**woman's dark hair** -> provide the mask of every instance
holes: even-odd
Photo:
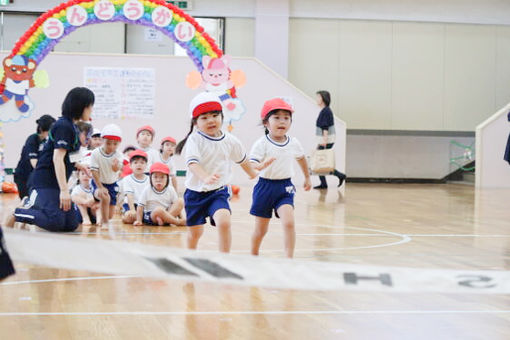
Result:
[[[76,87],[69,91],[62,105],[62,116],[69,118],[73,120],[79,120],[82,116],[84,109],[94,104],[95,98],[93,92],[87,88],[83,87]]]
[[[331,98],[330,93],[328,91],[322,90],[321,91],[317,91],[316,94],[320,95],[325,106],[329,107],[330,106]]]
[[[180,155],[188,138],[191,134],[193,131],[194,125],[195,125],[198,118],[199,117],[196,117],[192,119],[190,129],[188,133],[184,139],[178,143],[176,147],[176,151],[175,151],[177,155]],[[210,113],[212,114],[217,113],[221,114],[222,121],[223,123],[224,116],[222,111],[213,111],[211,112],[207,112],[205,113]]]
[[[274,114],[279,111],[284,111],[289,112],[291,117],[291,122],[292,120],[292,112],[288,111],[289,110],[280,109],[277,109],[270,111],[262,121],[262,123],[264,127],[265,131],[265,135],[268,135],[269,133],[269,131],[265,125],[268,121],[270,117]]]
[[[38,134],[44,132],[49,131],[56,120],[50,115],[43,115],[43,116],[36,120],[37,128],[37,132]]]

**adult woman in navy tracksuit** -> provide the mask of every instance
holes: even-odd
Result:
[[[326,149],[330,149],[333,147],[335,140],[335,134],[334,119],[332,111],[330,108],[331,97],[329,91],[316,91],[317,99],[317,103],[321,109],[316,122],[316,135],[318,139],[318,150]],[[331,174],[336,176],[339,181],[338,187],[341,186],[346,178],[346,175],[335,169]],[[328,188],[325,176],[319,176],[320,181],[320,185],[314,187],[314,189],[324,189]]]
[[[40,151],[41,151],[48,136],[49,131],[55,121],[53,117],[49,115],[43,115],[36,121],[37,125],[37,132],[28,137],[22,149],[21,156],[16,168],[14,176],[14,180],[17,186],[20,199],[28,195],[29,188],[27,183],[30,175],[36,166]]]
[[[94,93],[86,88],[78,87],[71,90],[67,95],[62,105],[62,115],[54,124],[49,133],[49,139],[46,143],[39,157],[36,168],[33,173],[29,184],[31,188],[29,198],[22,207],[15,209],[14,218],[7,221],[7,225],[14,225],[14,219],[19,222],[33,224],[50,231],[73,231],[79,226],[72,204],[67,182],[72,172],[76,168],[88,171],[80,162],[72,163],[73,154],[79,152],[80,145],[79,136],[75,123],[81,120],[86,121],[90,120],[90,116],[94,102]]]

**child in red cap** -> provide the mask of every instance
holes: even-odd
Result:
[[[156,162],[150,168],[150,186],[145,188],[138,201],[136,221],[132,224],[139,226],[144,224],[149,225],[156,225],[161,226],[170,224],[180,226],[185,225],[185,219],[180,217],[183,209],[183,200],[178,198],[177,194],[171,185],[169,185],[169,167],[162,163]]]
[[[102,129],[101,136],[104,141],[102,146],[93,150],[91,155],[90,166],[94,181],[92,182],[93,190],[93,194],[96,199],[101,202],[101,220],[97,224],[105,227],[109,227],[109,220],[113,217],[115,205],[117,200],[118,188],[117,182],[122,165],[123,156],[117,149],[122,139],[121,128],[114,124],[108,124]]]
[[[231,210],[228,202],[230,197],[231,162],[238,163],[250,178],[255,178],[258,173],[247,160],[245,150],[240,141],[232,135],[221,130],[223,119],[222,106],[217,96],[210,93],[204,92],[193,98],[190,104],[191,128],[186,138],[177,145],[176,151],[179,155],[186,143],[185,157],[188,170],[186,175],[184,199],[189,230],[188,237],[188,248],[195,249],[202,234],[207,217],[209,217],[211,224],[217,227],[219,235],[219,251],[229,253],[231,245]],[[271,160],[269,160],[259,166],[259,170],[270,164]]]
[[[297,161],[305,177],[304,189],[308,191],[311,187],[311,182],[304,150],[296,138],[287,136],[287,133],[291,126],[293,109],[291,105],[281,98],[275,98],[265,102],[261,112],[261,119],[265,129],[265,135],[257,140],[250,151],[250,161],[257,164],[269,158],[275,159],[273,163],[261,171],[259,180],[253,191],[253,200],[250,213],[255,216],[255,230],[252,237],[251,253],[257,256],[263,238],[267,232],[269,222],[272,217],[272,211],[280,219],[284,229],[284,245],[287,258],[293,257],[295,242],[294,217],[294,203],[295,187],[291,181],[294,174],[293,161]]]
[[[164,164],[168,166],[170,170],[170,177],[174,188],[177,192],[178,188],[177,186],[176,169],[175,164],[172,157],[174,155],[176,146],[176,140],[172,137],[168,136],[161,139],[161,147],[159,157],[159,161]]]
[[[127,202],[122,205],[122,222],[128,224],[132,224],[136,219],[136,215],[137,203],[145,189],[150,186],[149,178],[145,173],[148,155],[143,150],[134,150],[129,154],[130,160],[130,168],[132,169],[132,173],[122,179],[122,193],[126,196]]]
[[[136,137],[138,148],[147,153],[148,157],[147,172],[151,165],[159,159],[159,154],[157,150],[151,147],[153,141],[155,136],[155,131],[150,125],[146,125],[137,129]]]

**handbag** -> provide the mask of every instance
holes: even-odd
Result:
[[[314,150],[311,156],[310,163],[310,167],[312,172],[317,173],[329,173],[335,171],[335,155],[333,149],[323,149],[321,150]]]

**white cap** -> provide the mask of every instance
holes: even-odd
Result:
[[[121,141],[122,137],[122,133],[120,128],[118,125],[114,124],[107,124],[103,129],[101,133],[101,137],[107,139]]]
[[[92,132],[91,136],[95,136],[97,135],[101,136],[101,130],[97,129],[98,128],[93,128],[93,132]]]
[[[204,113],[216,111],[222,111],[222,105],[220,100],[217,95],[215,95],[209,92],[202,92],[197,95],[191,100],[189,110],[191,118],[195,118]]]

